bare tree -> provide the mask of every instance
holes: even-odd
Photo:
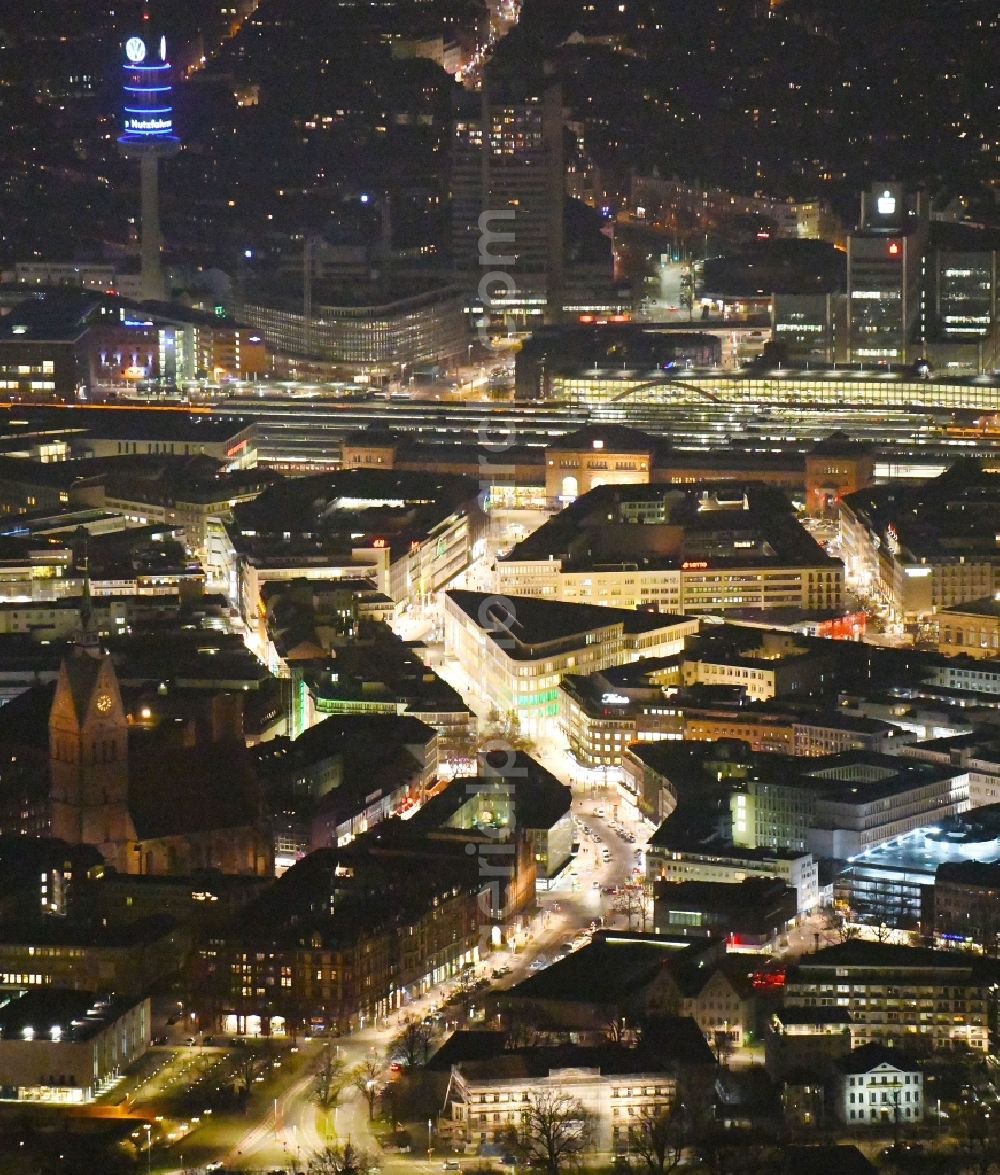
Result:
[[[351,1072],[351,1079],[354,1086],[361,1094],[367,1103],[369,1121],[374,1120],[375,1110],[381,1089],[382,1065],[378,1059],[370,1057],[355,1067]]]
[[[647,930],[649,915],[649,905],[646,887],[642,885],[627,885],[614,897],[613,908],[614,912],[626,916],[629,929],[635,929],[638,923],[638,929],[643,932]]]
[[[393,1039],[389,1047],[390,1055],[395,1055],[402,1059],[408,1068],[412,1069],[427,1063],[430,1053],[431,1045],[435,1036],[435,1028],[416,1019],[409,1019],[399,1034]]]
[[[517,1135],[519,1148],[532,1166],[540,1167],[550,1175],[559,1175],[566,1167],[578,1164],[583,1154],[589,1147],[593,1134],[593,1117],[579,1101],[554,1090],[529,1094],[528,1103],[522,1108],[520,1128]]]
[[[667,1175],[681,1165],[684,1149],[688,1140],[688,1112],[685,1106],[676,1101],[671,1105],[646,1107],[630,1128],[630,1149],[645,1165],[650,1175]]]
[[[714,1049],[718,1063],[722,1068],[726,1068],[735,1048],[731,1031],[724,1029],[714,1031]]]
[[[613,1044],[626,1045],[636,1045],[641,1038],[641,1028],[631,1023],[625,1015],[616,1015],[608,1021],[605,1030],[607,1040]]]
[[[823,925],[825,930],[833,933],[839,943],[844,943],[852,941],[858,937],[860,932],[858,927],[849,923],[843,914],[830,908],[825,916]]]
[[[245,1093],[249,1095],[253,1083],[266,1060],[266,1050],[263,1045],[248,1041],[240,1049],[236,1051],[235,1070],[243,1084]]]
[[[539,1006],[519,1000],[516,1003],[512,1002],[502,1013],[503,1025],[507,1035],[507,1049],[536,1047],[542,1043],[545,1033],[541,1025],[544,1019],[544,1013]]]
[[[378,1169],[376,1161],[372,1154],[347,1142],[344,1146],[330,1145],[314,1153],[309,1160],[308,1169],[309,1175],[370,1175]]]
[[[313,1102],[324,1112],[328,1112],[336,1106],[347,1087],[351,1084],[352,1076],[347,1064],[337,1055],[336,1047],[328,1040],[324,1045],[315,1065],[311,1094]]]

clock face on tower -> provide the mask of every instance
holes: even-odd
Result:
[[[96,700],[96,707],[99,712],[103,714],[109,712],[112,706],[112,698],[110,694],[106,693],[101,693]]]

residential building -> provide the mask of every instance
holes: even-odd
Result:
[[[7,993],[28,989],[72,989],[84,991],[112,991],[125,996],[138,996],[180,971],[191,948],[190,933],[179,927],[174,919],[159,914],[124,925],[105,927],[84,919],[27,915],[0,923],[0,990]]]
[[[76,989],[52,988],[22,992],[0,1008],[0,1100],[36,1104],[77,1105],[95,1100],[146,1053],[150,1040],[151,1017],[149,999],[134,1000],[120,995],[111,996]]]
[[[836,1062],[837,1080],[835,1087],[835,1104],[838,1117],[848,1126],[879,1125],[908,1126],[924,1119],[924,1076],[918,1064],[900,1048],[889,1048],[873,1043],[856,1049]]]
[[[405,837],[386,830],[377,843],[370,836],[344,847],[317,850],[299,861],[258,898],[226,932],[203,943],[194,962],[192,984],[201,1027],[241,1035],[280,1034],[304,1031],[341,1033],[403,1009],[413,999],[477,961],[482,943],[481,923],[493,911],[488,880],[481,879],[479,863],[463,851],[452,851],[445,843]]]
[[[977,1052],[988,1052],[993,997],[990,993],[991,982],[976,957],[926,948],[889,945],[859,939],[803,956],[788,972],[785,987],[785,1006],[810,1008],[839,1007],[847,1009],[852,1019],[852,1038],[855,1045],[874,1043],[903,1048],[910,1052],[967,1048]]]

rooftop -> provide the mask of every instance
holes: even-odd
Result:
[[[944,616],[953,615],[970,615],[1000,619],[1000,599],[992,596],[980,599],[968,601],[938,608],[938,614]]]
[[[586,643],[587,635],[598,629],[621,626],[625,636],[666,631],[678,625],[691,624],[691,619],[683,616],[603,607],[596,605],[554,601],[528,596],[498,596],[494,594],[451,589],[446,596],[513,659],[530,660],[551,656],[558,646],[574,648]]]
[[[883,844],[871,848],[852,859],[850,865],[855,868],[872,868],[925,875],[928,885],[939,869],[963,865],[987,866],[1000,861],[1000,805],[990,805],[971,810],[935,823],[918,828]]]
[[[595,1046],[584,1046],[571,1044],[519,1049],[500,1053],[483,1059],[460,1062],[457,1067],[468,1082],[516,1081],[526,1078],[546,1078],[562,1070],[593,1070],[595,1076],[657,1073],[673,1070],[669,1064],[665,1070],[664,1060],[658,1051],[642,1048],[628,1048],[609,1043]]]
[[[471,478],[447,474],[361,468],[291,479],[270,487],[253,500],[236,505],[231,533],[242,551],[263,557],[320,559],[328,552],[349,553],[352,549],[386,547],[401,555],[455,513],[475,510],[479,483]]]
[[[846,506],[902,563],[951,562],[978,560],[1000,562],[996,541],[996,519],[1000,504],[1000,473],[973,458],[962,458],[933,480],[913,484],[892,483],[848,495],[844,500]]]
[[[662,443],[643,432],[620,425],[592,424],[562,436],[551,442],[546,448],[551,451],[566,451],[589,450],[617,453],[644,454],[649,455],[655,453]]]
[[[682,952],[709,952],[719,945],[714,940],[701,938],[696,944],[687,938],[609,932],[598,933],[590,944],[520,982],[503,994],[505,998],[532,1000],[553,1000],[615,1005],[651,982],[668,960]]]
[[[902,1050],[884,1046],[876,1042],[852,1050],[847,1056],[840,1058],[835,1062],[839,1070],[845,1074],[866,1074],[883,1065],[889,1065],[901,1071],[910,1072],[918,1071],[918,1065],[909,1055]]]
[[[956,953],[929,948],[885,944],[859,939],[831,946],[800,958],[794,969],[805,981],[810,979],[810,972],[841,968],[849,970],[869,971],[874,970],[897,971],[932,971],[971,972],[976,964],[974,959]]]
[[[506,752],[480,752],[480,762],[484,765],[479,776],[457,778],[424,805],[413,819],[414,827],[431,829],[445,826],[460,818],[462,809],[470,803],[491,805],[491,793],[499,800],[501,809],[511,804],[514,827],[528,830],[547,830],[568,814],[571,807],[571,790],[525,752],[517,752],[510,762]],[[501,810],[495,816],[506,818],[507,813]]]
[[[845,1007],[801,1007],[792,1006],[777,1009],[773,1015],[784,1025],[814,1025],[837,1024],[850,1025],[852,1021],[849,1010]]]
[[[714,566],[781,565],[839,567],[796,520],[787,499],[780,490],[748,480],[686,484],[602,485],[581,496],[518,544],[501,561],[507,563],[560,559],[564,570],[707,569]]]
[[[133,1002],[120,997],[60,988],[35,988],[17,996],[0,1007],[0,1035],[5,1040],[67,1041],[84,1042],[108,1028],[133,1006]]]

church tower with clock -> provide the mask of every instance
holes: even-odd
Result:
[[[61,667],[49,719],[50,753],[50,806],[51,834],[72,843],[90,844],[98,848],[109,862],[118,864],[129,841],[135,839],[128,804],[128,724],[112,660],[95,648],[78,647],[65,659]]]

